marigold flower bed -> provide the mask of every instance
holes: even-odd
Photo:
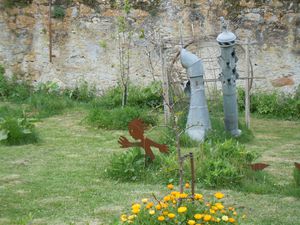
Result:
[[[245,214],[241,218],[234,207],[226,207],[223,203],[224,194],[220,192],[217,192],[208,199],[205,199],[203,195],[199,193],[195,193],[193,197],[190,193],[181,193],[177,191],[173,191],[174,185],[170,184],[167,187],[172,191],[159,200],[155,195],[152,199],[144,198],[139,202],[132,204],[130,211],[121,215],[120,220],[120,224],[146,225],[167,224],[185,224],[189,225],[224,224],[240,224],[241,219],[245,218]],[[190,185],[185,185],[186,189]]]

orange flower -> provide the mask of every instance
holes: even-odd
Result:
[[[234,223],[235,221],[235,219],[234,218],[230,218],[227,220],[231,223]]]
[[[206,214],[204,217],[204,221],[210,221],[212,217],[211,215]]]
[[[218,199],[222,199],[224,196],[224,194],[220,192],[217,192],[213,195]]]
[[[158,219],[158,221],[164,221],[165,219],[165,217],[164,216],[160,216],[156,219]]]
[[[185,188],[190,188],[190,184],[188,182],[185,184]]]
[[[173,184],[169,184],[168,183],[167,188],[171,190],[174,189],[174,185]]]

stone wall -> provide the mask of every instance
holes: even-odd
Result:
[[[129,15],[129,20],[132,26],[138,31],[144,31],[145,39],[139,37],[140,32],[136,32],[130,45],[130,78],[132,82],[143,85],[148,83],[154,79],[161,79],[161,73],[160,42],[164,43],[166,65],[170,66],[178,51],[181,41],[185,44],[194,39],[194,43],[188,47],[204,58],[211,58],[216,61],[218,54],[218,47],[215,43],[215,39],[220,31],[219,17],[223,16],[230,21],[230,29],[236,33],[240,43],[244,43],[248,37],[254,43],[250,46],[251,54],[251,59],[254,69],[254,76],[261,78],[255,81],[254,87],[266,90],[275,89],[291,92],[300,84],[300,24],[299,1],[266,1],[262,4],[258,1],[248,0],[234,1],[226,0],[222,1],[200,0],[187,1],[171,0],[163,0],[155,12],[150,12],[139,9],[132,9]],[[5,65],[7,77],[16,74],[21,78],[36,82],[57,81],[62,86],[74,87],[84,80],[95,85],[99,92],[117,84],[120,78],[118,38],[116,20],[122,12],[111,8],[109,2],[100,1],[96,8],[91,8],[77,1],[66,8],[66,15],[63,20],[52,19],[53,35],[53,63],[49,63],[48,14],[47,0],[34,0],[30,6],[23,8],[6,9],[2,7],[0,13],[0,64]],[[240,51],[239,69],[243,77],[244,65],[244,52]],[[206,78],[214,78],[217,69],[212,73],[209,69],[210,65],[206,64]],[[181,83],[181,79],[177,78],[184,75],[176,63],[179,72],[170,74]]]

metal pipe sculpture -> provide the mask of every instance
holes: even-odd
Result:
[[[186,128],[187,128],[186,133],[193,139],[201,142],[204,140],[206,131],[212,127],[210,122],[208,109],[206,101],[203,76],[204,72],[203,65],[201,60],[195,55],[184,49],[182,49],[180,53],[181,61],[182,66],[187,69],[187,73],[190,80],[190,86],[191,90],[189,111],[188,116]]]
[[[222,28],[223,32],[217,36],[217,40],[221,48],[221,55],[219,58],[219,63],[223,72],[219,75],[222,83],[223,99],[224,118],[225,126],[226,131],[230,132],[232,136],[236,137],[241,135],[241,130],[238,129],[238,112],[236,92],[236,79],[238,79],[238,74],[236,70],[236,63],[238,59],[235,53],[235,47],[234,49],[235,44],[236,36],[231,32],[227,30],[227,26],[224,21],[224,18],[221,18],[222,22]]]

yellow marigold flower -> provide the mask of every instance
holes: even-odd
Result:
[[[224,214],[227,212],[223,209],[222,211],[221,209],[221,213]]]
[[[234,208],[233,207],[229,207],[228,210],[233,211],[234,211]]]
[[[223,217],[222,215],[222,220],[226,222],[227,222],[229,218],[227,217],[229,216],[224,215]]]
[[[135,220],[133,219],[137,216],[135,215],[130,215],[129,217],[128,215],[128,220]]]
[[[140,210],[139,208],[134,208],[133,210],[132,208],[132,213],[137,214],[141,211]]]
[[[148,201],[148,199],[147,198],[143,198],[142,201],[145,205]]]
[[[174,191],[173,191],[172,190],[171,195],[175,196],[180,192]]]
[[[223,207],[222,203],[218,203],[220,202],[216,203],[215,206],[218,207],[216,208],[220,210],[224,209],[224,205]]]
[[[237,213],[236,210],[235,212],[234,210],[233,215],[235,215],[236,217]]]
[[[218,209],[216,206],[212,206],[211,209],[215,211],[219,210]]]
[[[132,209],[140,209],[141,207],[141,205],[139,204],[133,204],[132,207]]]
[[[168,183],[167,188],[171,190],[174,189],[174,185],[173,184],[169,184]]]
[[[179,198],[187,198],[188,196],[189,195],[185,193],[181,193],[179,196]]]
[[[153,202],[149,202],[146,206],[147,209],[151,209],[149,208],[153,207],[154,203]]]
[[[155,207],[157,210],[161,210],[162,208],[163,207],[159,204],[160,205],[156,205]]]
[[[235,221],[235,219],[234,218],[230,218],[227,220],[231,223],[234,223]]]
[[[188,182],[186,183],[185,184],[185,188],[190,188],[190,184]]]
[[[124,215],[121,215],[120,219],[122,222],[126,222],[127,220],[127,215],[123,214]]]
[[[203,218],[204,215],[202,214],[195,214],[194,217],[196,220],[201,220],[199,219]]]
[[[173,213],[169,213],[167,216],[171,219],[175,218],[176,215]]]
[[[178,202],[175,200],[173,200],[172,203],[175,204]]]
[[[211,205],[208,201],[205,205],[208,207],[212,206]]]
[[[218,199],[222,199],[224,196],[224,194],[220,192],[217,192],[213,195]]]
[[[163,211],[163,215],[166,216],[167,216],[169,212],[167,211]]]
[[[211,209],[210,210],[210,214],[215,214],[216,213],[215,210]]]
[[[210,221],[212,217],[213,216],[207,214],[205,215],[204,216],[204,221]]]
[[[242,217],[242,219],[245,219],[246,217],[245,213]]]
[[[165,202],[170,201],[171,200],[171,196],[168,195],[163,198]]]
[[[195,220],[188,220],[187,224],[188,223],[190,225],[195,225],[196,224]]]
[[[178,213],[183,213],[187,211],[187,207],[183,206],[178,208]]]
[[[216,222],[218,223],[222,220],[220,218],[216,218]]]
[[[149,213],[150,215],[154,215],[155,214],[155,210],[149,210]]]
[[[195,194],[194,197],[196,200],[199,200],[203,198],[203,195],[201,194]]]
[[[168,206],[168,204],[167,203],[163,203],[162,201],[161,206],[163,208],[167,208]]]
[[[165,217],[164,216],[160,216],[156,219],[158,219],[158,221],[164,221],[165,219]]]

